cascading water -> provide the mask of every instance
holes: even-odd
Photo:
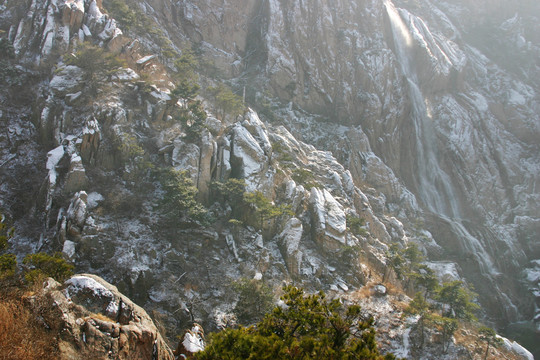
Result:
[[[436,218],[438,223],[446,223],[450,231],[459,239],[462,253],[472,256],[477,265],[476,270],[485,278],[492,279],[492,288],[496,290],[501,304],[510,312],[515,313],[515,307],[507,296],[500,291],[495,280],[500,274],[492,258],[486,249],[488,240],[477,238],[470,233],[463,224],[460,207],[449,175],[440,168],[434,125],[429,113],[425,98],[420,88],[417,74],[412,62],[414,47],[414,39],[404,18],[412,21],[411,16],[406,10],[396,8],[392,2],[388,0],[384,3],[390,23],[393,38],[395,54],[403,74],[407,81],[409,95],[411,102],[411,115],[415,131],[417,192],[428,211]]]
[[[423,95],[418,85],[418,78],[409,60],[413,43],[413,39],[407,27],[395,6],[388,0],[385,5],[388,16],[390,20],[396,53],[403,75],[407,78],[410,98],[412,102],[412,118],[415,127],[418,179],[419,186],[417,190],[423,202],[430,211],[453,218],[460,218],[459,205],[449,177],[440,167],[437,157],[437,148],[434,142],[435,138],[432,121],[429,116]]]

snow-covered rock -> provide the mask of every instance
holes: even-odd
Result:
[[[282,253],[287,265],[289,271],[294,277],[299,275],[302,263],[302,252],[300,249],[300,243],[303,233],[303,226],[301,221],[293,216],[286,224],[282,232],[277,236],[277,240],[280,241],[282,249]]]
[[[62,329],[66,329],[58,339],[59,359],[107,358],[112,356],[118,359],[155,359],[174,360],[172,352],[159,333],[151,318],[145,311],[119,292],[117,288],[106,282],[102,278],[88,274],[80,274],[70,278],[62,285],[51,279],[45,282],[43,288],[37,291],[30,304],[42,315],[45,322],[56,323],[60,322]]]
[[[346,217],[342,206],[326,189],[320,190],[312,187],[309,201],[312,211],[313,224],[315,231],[315,239],[322,245],[329,250],[334,250],[338,248],[339,244],[346,245],[345,231],[346,229]]]

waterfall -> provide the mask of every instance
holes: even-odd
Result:
[[[498,287],[495,279],[501,275],[487,249],[486,239],[481,236],[476,238],[463,225],[460,207],[449,175],[441,168],[438,158],[438,150],[436,142],[436,135],[433,121],[426,105],[426,100],[419,85],[416,69],[412,61],[414,49],[414,39],[407,25],[407,20],[410,20],[412,15],[405,10],[396,8],[390,0],[386,0],[384,4],[390,22],[394,44],[394,50],[403,75],[407,80],[408,93],[411,101],[411,118],[414,128],[416,159],[417,193],[427,209],[437,218],[439,223],[447,223],[451,232],[459,240],[463,253],[472,255],[478,266],[478,270],[482,276],[492,280],[491,285],[498,296],[499,300],[508,313],[516,314],[517,310],[508,297]]]
[[[428,112],[425,99],[418,85],[418,78],[415,70],[410,61],[413,48],[413,39],[406,24],[398,11],[390,1],[385,2],[386,11],[390,20],[396,53],[403,75],[407,78],[409,94],[412,104],[412,119],[414,123],[416,142],[416,158],[418,186],[417,192],[423,202],[430,211],[453,218],[460,218],[460,208],[449,176],[440,167],[437,155],[437,147],[435,143],[435,133],[432,120]]]

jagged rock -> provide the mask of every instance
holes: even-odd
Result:
[[[244,117],[244,119],[242,122],[242,126],[246,128],[253,136],[257,140],[259,145],[264,152],[268,157],[271,157],[272,151],[272,147],[270,141],[268,137],[267,130],[265,126],[259,118],[256,112],[249,108],[248,111]]]
[[[214,140],[210,132],[206,130],[201,133],[201,141],[202,145],[200,151],[199,168],[197,172],[198,175],[196,184],[199,191],[198,197],[205,203],[208,203],[209,192],[209,188],[216,165],[215,160],[217,156],[217,144]]]
[[[203,328],[198,324],[195,323],[190,330],[186,330],[186,331],[182,337],[180,337],[180,341],[178,346],[174,354],[178,358],[191,358],[196,353],[204,350],[205,346],[205,340]]]
[[[90,119],[87,123],[84,129],[83,128],[80,144],[80,150],[81,157],[84,163],[94,163],[98,152],[100,143],[101,135],[99,124],[96,119]]]
[[[50,278],[45,282],[43,289],[39,290],[31,299],[36,311],[47,314],[45,321],[60,322],[59,329],[58,345],[60,352],[59,359],[80,360],[91,358],[96,359],[108,359],[145,360],[149,359],[164,360],[174,360],[174,355],[157,330],[152,320],[145,311],[119,292],[117,288],[97,276],[88,274],[82,274],[73,276],[62,285]]]
[[[69,24],[71,32],[73,33],[81,27],[83,21],[84,13],[84,0],[66,0],[64,4],[62,4],[62,22],[65,24]]]
[[[219,181],[223,181],[229,178],[231,173],[232,168],[230,163],[231,155],[231,147],[230,140],[226,137],[222,137],[218,140],[217,147],[218,145],[216,164],[216,179]]]
[[[67,221],[67,225],[66,229],[68,236],[74,238],[80,236],[85,225],[88,216],[87,211],[87,200],[88,196],[85,191],[81,191],[76,193],[73,197],[70,205],[67,211],[66,217]]]
[[[210,131],[213,136],[217,136],[220,135],[223,129],[223,125],[221,121],[218,119],[212,116],[208,116],[205,120],[205,124],[206,128]]]
[[[320,190],[312,187],[309,201],[311,208],[311,213],[315,239],[326,249],[330,250],[334,250],[338,249],[340,245],[346,245],[346,239],[345,235],[346,225],[346,217],[342,207],[330,193],[326,189]]]
[[[240,178],[244,179],[246,183],[246,191],[254,191],[259,188],[259,181],[262,177],[261,174],[267,166],[268,159],[264,151],[260,146],[258,142],[248,130],[240,124],[238,122],[233,129],[231,145],[231,165],[233,173]]]
[[[197,184],[198,177],[200,166],[200,150],[198,146],[192,143],[186,143],[180,140],[174,142],[174,147],[171,158],[172,164],[176,169],[187,170],[189,173],[194,184]]]
[[[140,79],[140,77],[133,69],[129,68],[123,68],[118,70],[112,75],[112,79],[116,81],[123,82],[132,82]]]
[[[301,221],[293,216],[286,224],[282,232],[277,236],[277,240],[280,242],[282,250],[282,254],[290,274],[294,277],[299,275],[302,263],[302,252],[299,248],[301,239],[303,234],[303,226]]]
[[[79,91],[82,87],[82,83],[83,71],[78,67],[73,65],[69,65],[60,69],[51,80],[49,85],[52,91],[57,95],[64,95],[70,92],[75,92]]]
[[[85,189],[88,183],[88,179],[86,175],[85,169],[82,163],[82,157],[74,153],[71,157],[69,170],[67,174],[64,186],[64,192],[71,193],[76,191]]]

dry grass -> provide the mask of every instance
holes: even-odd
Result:
[[[58,359],[57,342],[55,336],[55,331],[48,331],[40,320],[24,303],[19,293],[0,297],[0,360],[31,360],[38,359],[47,360]]]

